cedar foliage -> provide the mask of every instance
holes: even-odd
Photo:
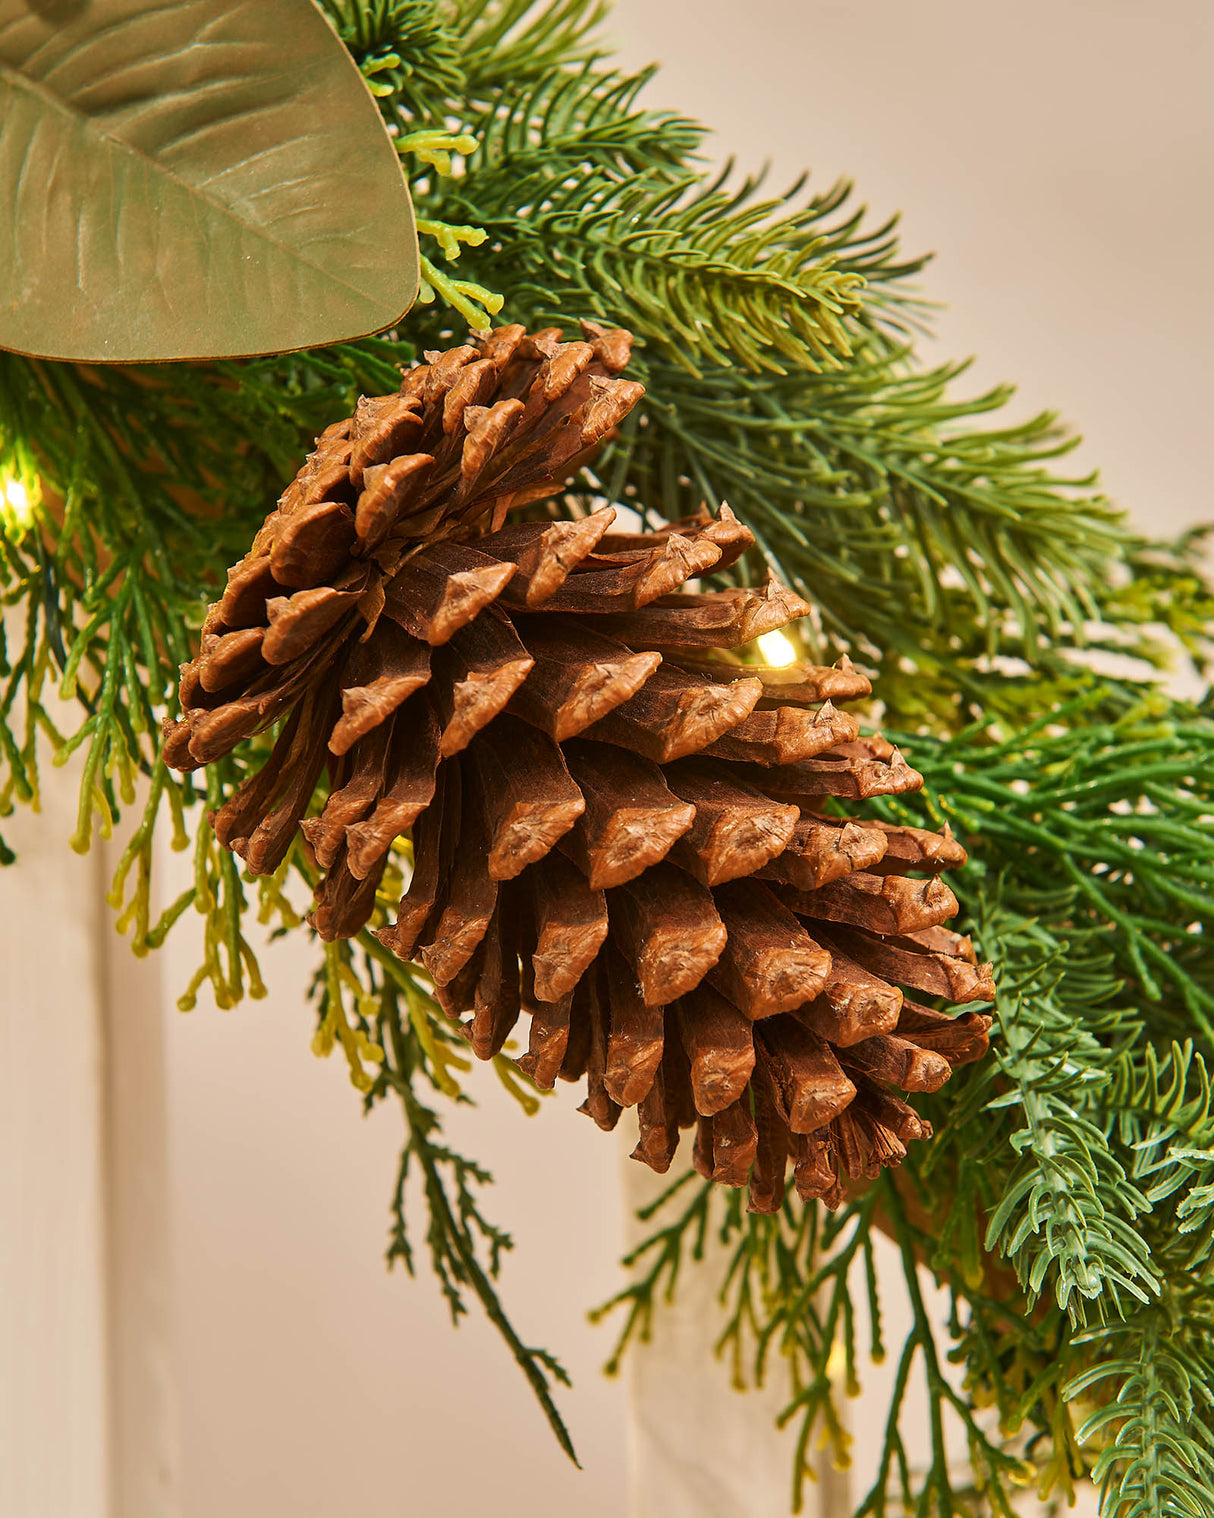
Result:
[[[360,396],[394,389],[398,365],[492,317],[532,324],[589,317],[635,330],[647,403],[579,490],[671,519],[725,499],[752,528],[769,563],[822,609],[803,651],[823,664],[847,650],[874,675],[888,727],[912,732],[926,794],[889,803],[889,821],[951,823],[972,856],[956,887],[978,948],[1002,968],[992,1056],[922,1104],[937,1139],[833,1217],[800,1203],[763,1218],[685,1176],[658,1207],[620,1299],[624,1344],[641,1332],[711,1227],[730,1247],[720,1330],[737,1376],[785,1374],[799,1431],[793,1489],[800,1496],[816,1426],[841,1443],[830,1355],[842,1345],[849,1387],[863,1375],[863,1348],[882,1348],[871,1246],[878,1223],[896,1237],[912,1306],[878,1479],[861,1512],[1008,1513],[1017,1480],[1063,1495],[1087,1471],[1100,1483],[1106,1518],[1214,1513],[1214,1129],[1207,1065],[1214,1052],[1212,710],[1161,694],[1169,647],[1204,672],[1213,595],[1199,572],[1199,536],[1168,545],[1142,541],[1087,481],[1064,472],[1069,439],[1052,416],[1007,422],[1007,389],[958,400],[959,365],[923,369],[912,352],[920,310],[893,226],[870,227],[843,186],[815,194],[708,171],[698,124],[639,103],[651,74],[621,75],[595,38],[602,7],[587,0],[328,0],[327,9],[381,103],[411,176],[423,242],[424,302],[388,337],[242,364],[97,371],[0,354],[0,466],[9,484],[0,554],[7,634],[0,688],[0,804],[37,803],[40,747],[85,755],[74,844],[134,824],[110,897],[137,954],[155,948],[184,913],[202,914],[205,953],[182,1007],[207,983],[220,1006],[264,993],[247,923],[295,924],[297,888],[314,884],[300,851],[255,885],[200,822],[265,755],[256,742],[196,780],[171,775],[157,759],[158,717],[173,708],[178,665],[190,657],[206,606],[316,434]],[[568,1453],[573,1449],[552,1396],[564,1371],[511,1327],[494,1282],[510,1237],[481,1210],[486,1170],[443,1143],[442,1104],[461,1097],[467,1062],[419,976],[366,933],[325,947],[316,984],[318,1053],[340,1046],[366,1102],[398,1101],[408,1124],[388,1255],[413,1271],[420,1237],[454,1319],[476,1300],[502,1334]],[[152,920],[151,842],[158,825],[195,853],[194,885]],[[930,1450],[909,1448],[899,1429],[908,1374],[924,1366],[932,1409]],[[948,1324],[929,1320],[918,1283],[921,1259],[952,1294]],[[945,1420],[961,1420],[971,1457],[963,1474],[948,1467]],[[502,1054],[494,1065],[528,1112],[539,1104]],[[425,1223],[406,1217],[405,1183],[423,1177]],[[965,1366],[963,1394],[942,1373],[948,1356]]]

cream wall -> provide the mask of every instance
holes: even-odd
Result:
[[[389,1207],[402,1128],[398,1113],[385,1109],[364,1120],[339,1058],[319,1062],[308,1052],[314,1013],[304,1000],[314,954],[303,942],[279,945],[261,957],[272,997],[221,1015],[202,1003],[189,1017],[170,1014],[166,1032],[184,1518],[326,1518],[500,1511],[536,1481],[524,1511],[551,1518],[576,1511],[597,1518],[621,1511],[624,1481],[622,1389],[596,1375],[606,1347],[581,1321],[586,1307],[611,1292],[622,1236],[614,1152],[561,1091],[561,1110],[529,1122],[519,1114],[488,1070],[476,1070],[472,1084],[482,1108],[455,1114],[445,1126],[456,1145],[488,1165],[499,1179],[486,1198],[486,1213],[515,1232],[519,1247],[504,1269],[503,1295],[524,1338],[558,1351],[576,1380],[577,1395],[562,1397],[589,1479],[582,1480],[555,1446],[518,1372],[473,1303],[460,1331],[454,1333],[427,1264],[422,1198],[412,1191],[419,1279],[383,1269]],[[168,973],[175,988],[191,972],[193,947],[181,939],[169,949]]]
[[[713,125],[715,156],[735,154],[746,169],[772,160],[771,186],[787,184],[808,164],[818,189],[847,176],[878,218],[901,209],[904,247],[938,254],[920,280],[927,295],[949,307],[937,317],[940,357],[980,356],[971,374],[976,387],[1013,380],[1021,387],[1017,410],[1058,408],[1088,439],[1083,459],[1102,468],[1108,492],[1146,528],[1162,532],[1214,514],[1206,457],[1214,384],[1208,356],[1214,343],[1209,251],[1214,241],[1214,92],[1214,6],[1199,0],[860,0],[622,0],[608,25],[630,67],[660,57],[665,65],[648,98]]]
[[[398,1130],[390,1112],[364,1119],[336,1059],[319,1063],[307,1052],[312,1016],[301,995],[312,953],[302,944],[280,943],[264,956],[272,997],[223,1014],[203,1003],[186,1018],[170,1009],[195,960],[184,934],[145,975],[109,978],[109,1145],[130,1177],[135,1156],[167,1141],[168,1215],[154,1167],[108,1193],[121,1204],[109,1245],[121,1280],[154,1258],[155,1280],[110,1296],[110,1386],[128,1386],[125,1451],[140,1454],[141,1413],[175,1388],[177,1436],[157,1429],[154,1458],[125,1477],[118,1457],[114,1503],[88,1492],[107,1465],[91,1431],[103,1310],[93,1255],[72,1254],[88,1366],[69,1369],[80,1427],[71,1479],[50,1460],[30,1470],[16,1518],[164,1518],[252,1518],[479,1514],[768,1518],[782,1511],[786,1467],[752,1402],[727,1400],[723,1377],[688,1348],[711,1304],[671,1324],[626,1397],[596,1374],[610,1342],[582,1314],[613,1289],[624,1211],[618,1150],[574,1110],[569,1091],[533,1122],[516,1115],[486,1070],[475,1073],[480,1108],[451,1118],[452,1137],[489,1162],[499,1179],[486,1204],[518,1237],[503,1289],[524,1335],[561,1353],[578,1385],[562,1399],[587,1469],[580,1477],[556,1451],[512,1365],[476,1313],[454,1334],[423,1261],[417,1283],[381,1269]],[[952,306],[939,320],[942,356],[981,352],[975,382],[1019,379],[1022,409],[1055,404],[1085,431],[1111,491],[1144,527],[1162,532],[1211,514],[1205,458],[1213,313],[1204,254],[1214,237],[1210,200],[1212,19],[1207,0],[1026,0],[1015,7],[952,0],[749,0],[620,0],[609,26],[630,65],[661,57],[667,68],[649,98],[715,124],[714,153],[736,152],[747,167],[770,155],[778,184],[812,162],[819,187],[847,172],[879,215],[904,206],[907,246],[941,249],[923,287]],[[6,1047],[31,1061],[30,1080],[45,1078],[26,1033],[30,970],[0,990]],[[70,897],[45,906],[46,942],[21,929],[27,955],[66,954]],[[750,1463],[744,1499],[705,1472],[708,1446]],[[78,1080],[87,1096],[98,1016],[83,1008]],[[164,1089],[157,1090],[148,1010],[161,998]],[[74,1220],[89,1219],[105,1199],[105,1186],[87,1172]],[[2,875],[6,923],[37,877]],[[0,1292],[29,1288],[14,1259],[0,1251]],[[65,823],[39,845],[68,865]],[[20,1219],[32,1238],[43,1222],[26,1200]],[[633,1417],[637,1461],[627,1476],[628,1416]],[[140,1292],[151,1337],[138,1333]]]

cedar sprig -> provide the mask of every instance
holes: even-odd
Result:
[[[367,966],[368,995],[376,1001],[376,1033],[382,1060],[379,1076],[367,1091],[367,1106],[391,1096],[398,1100],[407,1131],[391,1205],[392,1225],[387,1256],[390,1265],[398,1261],[413,1275],[415,1258],[406,1215],[406,1186],[415,1168],[420,1174],[427,1208],[426,1241],[432,1266],[454,1323],[467,1312],[466,1295],[471,1293],[506,1344],[536,1398],[562,1450],[578,1464],[572,1440],[553,1398],[554,1386],[571,1386],[570,1378],[559,1361],[549,1351],[524,1344],[505,1311],[495,1286],[503,1255],[514,1246],[508,1233],[484,1217],[477,1192],[493,1179],[488,1171],[442,1142],[440,1115],[418,1094],[418,1077],[425,1076],[442,1089],[418,1032],[419,1019],[428,1019],[428,1009],[412,1007],[402,1016],[401,1002],[417,998],[418,988],[405,967],[387,956],[375,970]]]
[[[283,359],[174,371],[171,388],[164,369],[88,371],[0,356],[0,396],[18,439],[37,439],[40,495],[33,495],[30,522],[11,525],[3,540],[7,600],[25,607],[18,648],[9,648],[0,703],[5,783],[0,805],[37,801],[40,739],[49,739],[58,758],[86,751],[76,845],[87,848],[97,822],[107,832],[136,801],[135,778],[143,776],[142,812],[118,864],[110,898],[137,954],[157,946],[191,908],[202,917],[202,959],[178,1001],[186,1011],[206,983],[221,1008],[266,993],[245,919],[254,902],[250,881],[198,817],[200,803],[213,810],[236,787],[270,734],[210,771],[204,793],[191,778],[173,775],[159,762],[155,712],[173,708],[177,669],[228,562],[237,556],[307,430],[315,432],[334,409],[350,409],[360,392],[392,387],[404,349],[379,342]],[[517,1358],[564,1447],[569,1440],[546,1388],[564,1374],[547,1352],[521,1345],[492,1282],[506,1238],[476,1210],[472,1187],[487,1176],[431,1138],[438,1116],[414,1103],[410,1150],[426,1175],[430,1257],[450,1302],[462,1285],[479,1301]],[[378,1063],[366,991],[352,984],[349,963],[327,964],[321,983],[318,1053],[340,1045],[360,1088],[392,1077],[391,1092],[407,1107],[408,1083],[422,1071],[446,1097],[458,1097],[462,1061],[423,987],[409,981],[411,1064]],[[152,920],[154,835],[166,818],[176,847],[195,847],[193,882]],[[297,854],[277,876],[258,883],[262,921],[290,921],[295,912],[283,887],[287,868],[309,889],[307,864]],[[539,1099],[511,1069],[498,1072],[525,1110],[536,1111]],[[54,684],[79,707],[81,721],[65,735],[57,726],[71,710],[50,701]],[[154,416],[161,440],[153,453],[138,430]],[[247,427],[249,442],[231,454],[218,441]],[[489,1240],[490,1260],[476,1260],[476,1239]]]
[[[425,167],[416,174],[415,194],[424,194],[431,179],[452,174],[454,157],[474,151],[476,139],[464,130],[453,130],[443,106],[466,95],[467,83],[461,63],[461,41],[431,0],[325,0],[322,7],[358,65],[370,91],[378,100],[399,152],[411,169],[413,159]],[[424,305],[440,300],[476,330],[485,330],[502,305],[503,296],[475,281],[455,278],[434,261],[423,240],[419,252],[420,275],[419,302]],[[428,217],[417,217],[418,239],[432,239],[442,260],[449,262],[458,259],[464,247],[483,243],[487,235],[481,227]]]
[[[625,1260],[637,1272],[628,1286],[594,1314],[597,1321],[616,1311],[624,1313],[620,1337],[607,1369],[618,1369],[622,1350],[647,1339],[654,1315],[674,1291],[681,1271],[701,1265],[710,1234],[724,1247],[720,1292],[721,1320],[713,1336],[736,1389],[761,1385],[776,1376],[789,1392],[778,1424],[795,1428],[790,1510],[801,1513],[820,1450],[840,1466],[850,1465],[850,1443],[843,1398],[858,1393],[864,1358],[885,1359],[874,1241],[878,1213],[896,1240],[914,1324],[899,1353],[876,1482],[856,1512],[877,1515],[905,1510],[944,1515],[972,1515],[976,1477],[992,1510],[1012,1518],[1014,1497],[1028,1466],[1017,1442],[1005,1440],[950,1382],[944,1371],[946,1348],[925,1307],[918,1272],[926,1238],[910,1223],[901,1197],[888,1177],[832,1215],[790,1202],[776,1216],[747,1215],[740,1195],[714,1190],[688,1172],[639,1215],[659,1225]],[[909,1387],[917,1370],[927,1378],[930,1441],[925,1465],[915,1437],[903,1431]],[[947,1424],[957,1419],[967,1438],[973,1469],[969,1479],[954,1470],[946,1446]],[[1036,1344],[1040,1336],[1026,1320],[1023,1334]]]

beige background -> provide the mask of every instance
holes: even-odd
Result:
[[[649,98],[712,124],[719,156],[735,153],[747,169],[772,160],[772,186],[790,182],[808,163],[818,188],[847,176],[877,217],[901,210],[905,247],[938,254],[921,281],[930,298],[949,304],[938,320],[941,357],[981,355],[971,374],[977,387],[1015,380],[1024,408],[1059,408],[1087,437],[1086,460],[1101,465],[1109,492],[1145,526],[1165,531],[1212,514],[1205,444],[1213,390],[1208,356],[1214,334],[1209,255],[1214,226],[1210,189],[1214,147],[1214,9],[1204,0],[1024,0],[1015,6],[959,0],[623,0],[610,26],[631,66],[659,57],[666,65]]]
[[[614,1288],[625,1213],[619,1152],[562,1097],[533,1122],[519,1117],[487,1071],[476,1072],[477,1108],[452,1115],[450,1133],[496,1172],[487,1208],[516,1232],[503,1290],[523,1334],[561,1353],[577,1384],[562,1400],[587,1470],[580,1477],[555,1449],[510,1361],[476,1314],[453,1334],[421,1253],[417,1283],[381,1268],[398,1130],[391,1112],[363,1119],[337,1059],[319,1063],[307,1052],[312,1020],[302,994],[312,955],[304,945],[278,944],[264,958],[272,998],[221,1014],[205,1003],[185,1018],[170,1009],[196,958],[187,932],[138,975],[94,947],[93,873],[65,854],[66,818],[53,808],[40,835],[44,874],[0,875],[0,902],[13,955],[0,1002],[10,1088],[6,1151],[52,1179],[0,1189],[6,1234],[19,1227],[30,1249],[0,1252],[0,1294],[41,1314],[0,1319],[5,1365],[41,1354],[37,1382],[7,1374],[0,1507],[20,1518],[250,1518],[480,1514],[768,1518],[784,1510],[786,1458],[754,1399],[733,1399],[698,1350],[712,1311],[702,1296],[666,1328],[626,1394],[596,1373],[610,1343],[582,1314]],[[712,150],[775,163],[774,185],[812,163],[818,186],[849,173],[877,215],[902,207],[907,247],[940,249],[922,284],[951,308],[939,318],[941,357],[982,353],[973,381],[1020,380],[1019,410],[1058,405],[1089,437],[1084,458],[1102,463],[1109,489],[1145,528],[1163,533],[1210,514],[1206,445],[1213,307],[1209,295],[1212,14],[1205,0],[1026,0],[1014,8],[954,0],[749,0],[621,0],[609,27],[629,65],[666,60],[651,101],[699,116],[719,130]],[[110,1168],[100,1175],[86,1139],[104,1132]],[[47,1080],[44,1044],[73,1049]],[[47,1188],[73,1199],[66,1218],[43,1205]],[[102,1212],[111,1219],[104,1251],[95,1241]],[[108,1376],[111,1455],[101,1405]]]

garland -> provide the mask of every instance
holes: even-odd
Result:
[[[367,395],[395,390],[401,365],[496,317],[535,326],[590,317],[635,331],[646,405],[571,492],[571,508],[608,497],[672,519],[725,499],[755,533],[769,566],[821,608],[803,650],[822,665],[849,651],[875,677],[887,727],[905,730],[929,785],[923,796],[882,802],[888,821],[952,826],[971,853],[956,890],[978,948],[1002,968],[992,1055],[923,1104],[937,1138],[833,1216],[798,1203],[755,1217],[687,1174],[649,1211],[653,1232],[630,1257],[615,1364],[714,1227],[729,1246],[719,1332],[740,1376],[787,1375],[787,1418],[800,1421],[793,1489],[798,1501],[819,1424],[845,1453],[827,1362],[842,1345],[849,1389],[860,1382],[863,1347],[898,1357],[879,1478],[859,1512],[970,1513],[976,1494],[1010,1516],[1013,1485],[1030,1475],[1045,1496],[1092,1474],[1107,1518],[1214,1511],[1213,1132],[1207,1064],[1214,1051],[1213,711],[1166,697],[1158,681],[1177,656],[1205,673],[1214,594],[1199,572],[1200,534],[1166,545],[1138,538],[1088,481],[1062,472],[1070,440],[1051,415],[1009,426],[999,414],[1009,390],[956,399],[961,366],[918,367],[912,337],[924,318],[892,226],[867,228],[842,189],[766,195],[760,182],[704,172],[698,124],[636,103],[652,72],[619,74],[593,36],[602,8],[588,0],[328,0],[326,8],[379,102],[410,175],[422,244],[423,302],[388,336],[245,363],[97,369],[0,354],[1,577],[10,618],[0,690],[0,805],[37,804],[41,747],[84,760],[75,849],[118,826],[132,828],[109,897],[137,954],[154,949],[187,912],[204,918],[204,958],[179,1004],[188,1010],[205,984],[221,1007],[264,992],[248,925],[294,926],[315,870],[297,847],[275,875],[253,882],[201,822],[269,752],[256,740],[198,777],[172,775],[158,758],[159,726],[217,589],[318,431]],[[365,1103],[399,1103],[408,1129],[393,1206],[389,1258],[413,1271],[420,1240],[455,1320],[476,1300],[506,1341],[567,1452],[574,1450],[552,1395],[560,1363],[519,1340],[494,1285],[508,1237],[481,1209],[487,1171],[443,1142],[443,1105],[473,1089],[467,1059],[420,977],[367,932],[325,947],[316,980],[317,1053],[341,1049]],[[896,1238],[914,1315],[905,1344],[883,1347],[871,1249],[876,1227]],[[154,916],[153,836],[160,827],[195,857],[194,885]],[[921,1362],[933,1411],[926,1460],[899,1433],[907,1377]],[[924,1262],[952,1294],[946,1333],[927,1317],[917,1281]],[[960,1478],[944,1457],[945,1420],[964,1425],[972,1468]],[[494,1068],[528,1114],[541,1102],[504,1054]],[[405,1182],[423,1177],[427,1218],[406,1217]],[[966,1365],[964,1395],[940,1371],[949,1354]],[[856,1261],[866,1263],[867,1302],[853,1300]]]

